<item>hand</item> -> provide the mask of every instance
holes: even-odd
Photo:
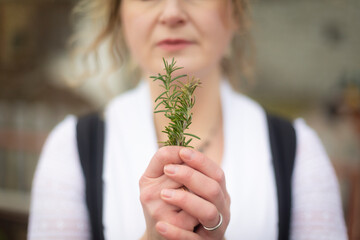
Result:
[[[201,225],[194,231],[176,226],[170,222],[162,221],[158,222],[156,226],[159,233],[168,240],[177,239],[223,239],[227,227],[230,220],[230,197],[227,192],[223,170],[214,162],[201,153],[187,148],[182,148],[179,153],[181,159],[186,164],[182,164],[179,160],[177,163],[165,164],[164,171],[168,178],[187,187],[191,191],[184,191],[180,189],[172,188],[166,188],[161,191],[161,196],[164,201],[185,211],[198,220],[204,226],[211,227],[216,226],[219,222],[219,217],[221,212],[223,219],[223,223],[219,228],[213,231],[205,230]]]
[[[183,164],[183,162],[179,155],[180,147],[170,146],[172,147],[164,147],[159,149],[152,158],[145,172],[140,179],[139,183],[140,189],[140,198],[142,205],[146,222],[147,229],[145,234],[147,239],[162,239],[155,227],[156,224],[161,221],[169,223],[173,226],[189,231],[193,231],[194,227],[199,224],[197,218],[193,217],[175,205],[169,204],[162,200],[160,196],[161,189],[176,189],[182,186],[182,184],[172,180],[164,174],[163,170],[165,165],[172,164]]]

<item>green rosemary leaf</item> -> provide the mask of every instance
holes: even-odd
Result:
[[[154,113],[156,113],[167,112],[169,110],[157,110],[159,111],[154,111]]]
[[[155,101],[155,102],[159,100],[160,99],[162,99],[160,98],[168,92],[164,92],[158,96]]]
[[[190,138],[185,144],[186,146],[190,145],[188,144],[194,139]]]
[[[176,145],[188,147],[193,138],[187,140],[185,136],[193,137],[199,139],[200,138],[192,134],[184,132],[191,126],[192,116],[191,110],[194,105],[195,101],[193,94],[195,90],[199,85],[200,81],[194,78],[188,78],[185,83],[178,79],[188,76],[186,75],[180,75],[172,78],[172,73],[177,70],[184,68],[182,67],[177,67],[175,59],[172,59],[171,63],[169,63],[163,58],[166,74],[162,75],[159,72],[158,76],[151,76],[153,81],[160,80],[162,84],[160,85],[164,90],[156,99],[157,104],[154,109],[154,113],[163,113],[165,117],[170,120],[169,125],[161,132],[167,134],[168,140],[162,143],[165,145]],[[155,110],[161,105],[163,106],[164,110]]]
[[[201,139],[197,136],[189,133],[184,133],[184,135],[190,136],[196,138],[200,140]]]
[[[155,111],[162,103],[163,105],[163,102],[159,102],[154,109]]]
[[[181,75],[179,76],[178,76],[172,79],[171,82],[172,82],[179,79],[180,78],[186,77],[188,75]],[[178,82],[180,82],[179,80]]]
[[[172,72],[178,70],[183,69],[183,67],[174,67],[172,70]],[[176,65],[176,62],[175,63]]]

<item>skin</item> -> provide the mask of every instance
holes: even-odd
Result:
[[[155,154],[140,180],[140,199],[143,207],[147,225],[146,239],[162,239],[158,234],[167,239],[223,239],[224,234],[230,219],[230,197],[226,189],[225,175],[219,165],[201,153],[191,149],[174,146],[160,148]],[[220,228],[214,231],[206,231],[203,227],[198,227],[194,233],[193,230],[199,223],[206,226],[215,226],[219,221],[219,212],[222,213],[224,221]],[[184,191],[178,187],[185,185],[190,191]]]
[[[134,60],[139,64],[145,76],[153,75],[163,71],[162,57],[171,60],[174,56],[179,65],[183,66],[185,73],[199,77],[205,77],[220,70],[219,63],[236,29],[236,25],[232,18],[232,13],[230,1],[218,0],[149,0],[145,1],[137,0],[123,0],[121,4],[121,15],[125,40]],[[176,52],[170,52],[162,49],[156,46],[158,42],[167,38],[182,38],[194,43],[187,48]]]
[[[220,94],[221,69],[220,62],[237,28],[232,16],[231,1],[223,0],[122,0],[120,11],[124,37],[132,57],[142,70],[145,80],[148,76],[163,72],[162,56],[169,61],[174,57],[179,65],[185,68],[176,73],[199,77],[202,81],[202,86],[196,93],[196,104],[194,110],[193,121],[190,132],[200,136],[206,136],[211,128],[217,123],[219,129],[208,149],[204,154],[196,151],[174,146],[160,148],[154,155],[139,182],[140,190],[140,196],[147,228],[143,239],[223,239],[227,227],[230,220],[230,197],[226,190],[225,177],[220,166],[223,148],[223,134]],[[157,42],[169,38],[180,38],[192,42],[188,46],[175,51],[158,47]],[[167,122],[161,115],[157,114],[153,118],[159,142],[166,138],[161,132]],[[208,231],[201,227],[195,227],[199,224],[210,227],[215,226],[219,221],[219,213],[223,214],[223,224],[216,231]],[[152,101],[163,91],[155,84],[149,83]],[[189,191],[178,189],[185,184]],[[218,120],[220,115],[220,125]]]

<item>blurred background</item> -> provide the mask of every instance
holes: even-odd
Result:
[[[344,211],[350,239],[360,239],[360,31],[360,0],[258,0],[253,2],[253,35],[257,51],[257,68],[256,85],[247,91],[248,95],[257,100],[271,111],[293,118],[302,117],[320,136],[335,168],[341,188]],[[31,186],[33,176],[42,146],[50,130],[68,114],[78,115],[100,107],[115,95],[128,88],[119,81],[113,86],[111,94],[96,81],[75,89],[67,86],[61,79],[62,71],[66,71],[60,64],[64,58],[67,40],[71,32],[70,11],[77,0],[0,0],[0,240],[9,239],[25,239],[26,235]]]

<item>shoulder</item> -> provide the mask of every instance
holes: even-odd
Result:
[[[76,141],[76,127],[77,119],[74,115],[69,115],[57,125],[54,128],[50,133],[44,145],[43,151],[40,158],[42,158],[46,155],[55,155],[60,153],[64,154],[68,154],[73,148]]]
[[[301,191],[305,189],[311,191],[317,191],[320,189],[330,189],[337,194],[338,190],[338,184],[335,171],[323,145],[317,134],[312,128],[307,125],[303,119],[297,119],[294,121],[297,137],[297,149],[294,173],[294,179],[295,193],[297,190]]]
[[[321,143],[319,138],[315,130],[310,127],[306,122],[305,120],[301,118],[298,118],[293,121],[294,128],[296,129],[297,135],[299,142],[305,143],[308,141],[317,142],[317,144],[321,146]]]
[[[69,142],[69,138],[74,140],[76,127],[77,119],[76,117],[72,115],[68,115],[65,119],[58,123],[50,133],[45,143],[45,149],[49,149],[57,148],[53,145],[62,144],[67,144],[74,141]]]
[[[308,185],[314,187],[317,185],[319,187],[331,186],[337,189],[337,182],[336,175],[331,162],[321,141],[316,132],[310,127],[306,123],[303,119],[296,119],[294,122],[294,126],[296,131],[297,143],[297,148],[295,164],[294,175],[294,182],[298,184],[296,186],[300,187]]]
[[[42,150],[35,175],[34,182],[38,179],[42,179],[44,176],[49,177],[65,177],[61,174],[72,175],[79,175],[78,154],[77,150],[76,135],[76,128],[77,118],[73,115],[68,116],[55,127],[50,133],[46,141]]]
[[[315,130],[308,126],[304,119],[298,118],[293,122],[296,133],[297,141],[297,158],[299,158],[303,161],[310,161],[310,156],[317,157],[316,161],[313,161],[313,163],[320,162],[325,165],[331,166],[331,163],[328,157],[325,149],[320,139]]]

